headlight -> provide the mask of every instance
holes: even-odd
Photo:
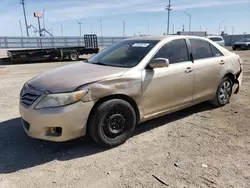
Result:
[[[88,90],[82,90],[84,91],[79,91],[70,93],[52,94],[50,94],[43,98],[35,107],[35,109],[39,109],[53,107],[58,107],[67,105],[80,101],[88,92]]]

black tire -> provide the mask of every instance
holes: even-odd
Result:
[[[235,51],[237,49],[234,47],[231,48]]]
[[[103,103],[95,108],[91,114],[90,118],[88,122],[88,134],[98,143],[110,147],[114,147],[124,143],[128,139],[131,137],[135,128],[136,120],[136,115],[134,110],[131,105],[127,102],[123,100],[117,99],[113,99]]]
[[[69,55],[69,60],[72,61],[77,61],[79,58],[79,54],[76,52],[71,52]]]
[[[228,77],[224,77],[221,81],[217,89],[216,94],[214,98],[211,102],[211,103],[217,107],[221,107],[229,103],[230,101],[231,93],[232,95],[233,84],[232,80]]]

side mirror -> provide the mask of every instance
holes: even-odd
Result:
[[[164,58],[157,58],[155,59],[154,59],[149,63],[149,67],[153,69],[155,68],[159,68],[168,67],[169,65],[169,60]]]

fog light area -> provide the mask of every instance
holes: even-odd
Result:
[[[48,127],[50,128],[46,128],[46,132],[45,135],[48,136],[52,136],[57,137],[61,136],[62,132],[62,128],[60,127]]]

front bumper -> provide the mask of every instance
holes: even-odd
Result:
[[[233,45],[233,48],[236,49],[242,49],[243,50],[248,49],[248,46],[247,45],[243,45],[239,44],[237,45]]]
[[[60,142],[71,140],[86,135],[86,126],[89,114],[95,102],[83,102],[81,101],[76,103],[69,105],[61,107],[41,109],[38,110],[34,110],[34,105],[28,108],[24,107],[20,102],[19,106],[19,110],[22,118],[22,124],[25,131],[28,135],[34,138],[51,141]],[[48,128],[52,128],[54,127],[60,127],[62,131],[60,135],[54,136],[47,133]]]

